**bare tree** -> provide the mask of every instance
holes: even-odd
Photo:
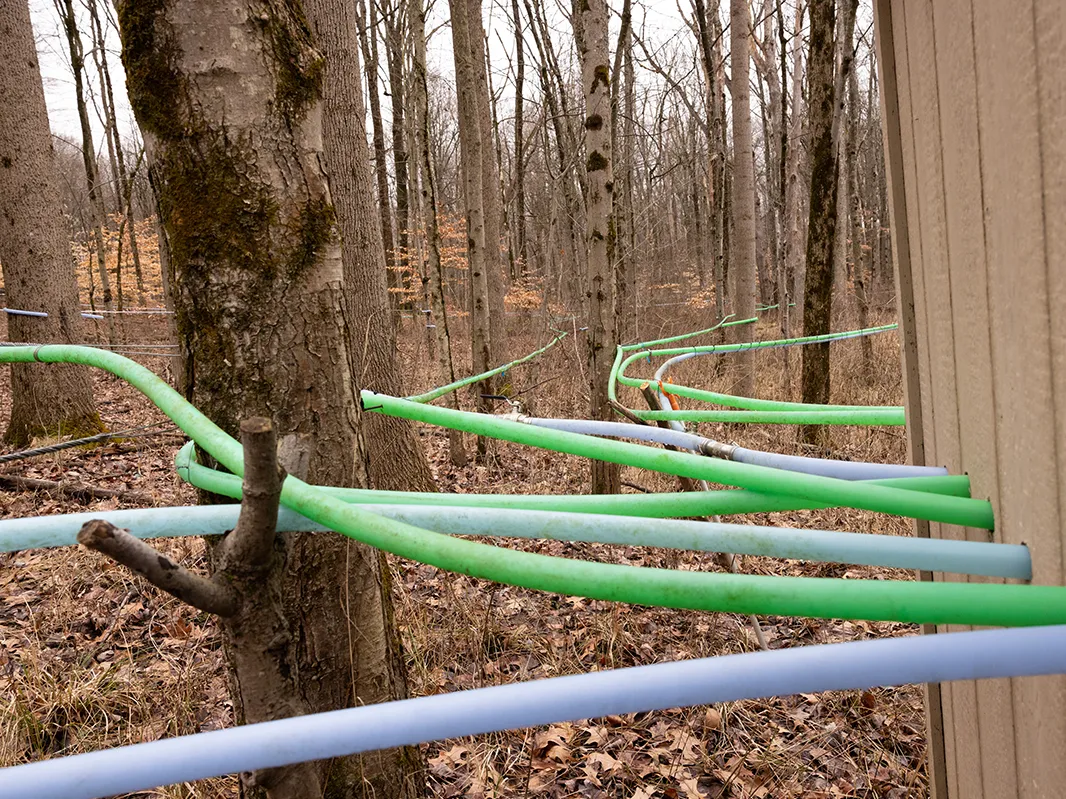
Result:
[[[76,105],[81,128],[82,141],[81,148],[91,216],[91,225],[98,276],[103,294],[103,302],[108,318],[109,339],[115,342],[116,338],[114,318],[111,314],[113,299],[106,259],[106,245],[103,233],[106,213],[99,183],[99,173],[84,86],[84,47],[78,27],[72,0],[54,0],[63,25],[68,48],[69,62],[74,80]]]
[[[24,0],[15,0],[0,5],[0,61],[6,66],[0,72],[0,216],[0,252],[6,301],[12,308],[47,313],[47,317],[8,316],[8,336],[11,341],[54,343],[77,343],[81,329],[80,304],[67,235],[62,222],[63,215],[42,83],[28,7]],[[104,429],[93,400],[91,381],[85,368],[71,365],[12,365],[12,414],[4,438],[8,443],[22,447],[38,436],[92,435]]]
[[[483,220],[485,227],[485,246],[484,257],[486,280],[488,287],[489,345],[490,362],[503,362],[507,349],[507,331],[504,298],[507,290],[501,252],[503,213],[498,161],[494,145],[492,99],[487,71],[487,51],[481,0],[465,0],[464,14],[468,27],[467,47],[473,74],[473,92],[467,100],[469,110],[473,110],[476,122],[480,128],[480,142]]]
[[[750,53],[751,21],[748,0],[730,0],[730,89],[732,101],[733,155],[733,181],[731,197],[733,232],[731,242],[731,270],[734,276],[733,309],[737,319],[748,319],[755,315],[755,284],[756,252],[754,162],[751,125],[750,90]],[[735,393],[751,397],[755,391],[752,352],[737,353],[739,377],[734,387]],[[740,326],[737,334],[743,341],[750,335],[750,331]]]
[[[608,393],[609,374],[616,347],[614,276],[610,259],[614,185],[612,173],[610,65],[608,47],[608,16],[605,0],[582,0],[581,4],[575,3],[574,24],[580,23],[579,52],[585,101],[585,142],[588,189],[586,246],[587,254],[588,343],[591,414],[593,419],[610,419],[612,414]],[[619,466],[593,460],[592,465],[592,492],[598,494],[619,493],[621,489]]]
[[[437,193],[431,146],[426,57],[425,9],[421,0],[409,0],[409,12],[413,57],[413,103],[415,112],[423,219],[425,230],[427,264],[425,271],[431,318],[436,341],[438,365],[438,378],[443,386],[457,381],[453,360],[441,257],[441,238],[439,226]],[[460,430],[448,429],[450,461],[455,465],[465,465],[468,460]],[[446,395],[445,402],[454,409],[458,409],[458,400],[454,392]]]
[[[369,101],[373,138],[372,142],[377,194],[379,221],[385,254],[386,276],[390,305],[394,310],[398,310],[400,299],[400,281],[396,264],[391,201],[388,180],[387,151],[380,100],[378,75],[379,59],[377,32],[377,0],[356,0],[355,8],[358,31],[364,58],[367,94]]]
[[[467,253],[471,291],[471,340],[473,369],[477,374],[491,369],[490,304],[488,270],[490,244],[486,233],[483,170],[484,149],[491,146],[483,137],[479,120],[477,62],[480,45],[475,47],[470,38],[469,0],[448,0],[451,10],[453,49],[458,98],[464,197],[468,230]],[[484,412],[491,408],[486,400],[480,398],[479,405]],[[479,439],[479,451],[484,455],[486,444],[484,439]]]
[[[120,251],[118,262],[121,276],[121,249],[123,238],[123,227],[127,232],[134,272],[139,304],[145,305],[145,288],[140,249],[136,228],[137,219],[133,202],[134,175],[127,170],[126,158],[120,134],[106,44],[106,29],[102,21],[97,0],[84,0],[90,15],[93,45],[93,56],[101,88],[100,96],[104,120],[105,136],[108,142],[117,207],[122,215],[118,244]],[[119,280],[120,310],[121,306],[121,284]],[[134,166],[134,174],[140,159]]]

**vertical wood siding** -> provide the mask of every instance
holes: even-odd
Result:
[[[1066,2],[1051,0],[875,0],[879,66],[901,323],[904,329],[905,390],[912,460],[970,474],[974,496],[990,498],[996,513],[995,541],[1028,544],[1033,555],[1035,584],[1064,585],[1064,508],[1059,506],[1066,494]],[[1061,797],[1066,781],[1066,676],[954,683],[930,691],[931,761],[935,797]],[[988,532],[930,523],[929,536],[988,541]],[[943,724],[943,741],[935,733],[938,720]]]

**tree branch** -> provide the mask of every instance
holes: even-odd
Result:
[[[98,551],[142,576],[154,585],[198,609],[224,617],[233,615],[239,607],[240,599],[236,592],[228,587],[192,573],[141,540],[103,520],[92,520],[83,525],[77,536],[78,542],[90,549]]]

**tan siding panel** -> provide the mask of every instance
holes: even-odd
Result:
[[[893,254],[903,367],[903,383],[907,420],[908,457],[911,463],[925,464],[920,391],[918,346],[914,302],[915,291],[908,240],[908,223],[902,173],[902,154],[900,137],[899,90],[897,79],[893,25],[893,8],[891,0],[875,0],[877,64],[879,74],[881,113],[885,151]],[[948,794],[944,728],[946,686],[931,684],[926,686],[925,695],[930,793],[934,799],[946,799]],[[929,522],[915,519],[914,530],[915,535],[929,537]],[[931,625],[923,625],[923,635],[935,632]],[[930,579],[929,572],[919,573],[921,579]]]
[[[957,395],[955,381],[955,363],[943,185],[935,53],[932,31],[932,11],[929,0],[909,0],[905,5],[914,168],[913,186],[917,201],[911,216],[912,241],[916,230],[920,241],[920,269],[925,303],[925,317],[920,344],[928,353],[930,374],[927,382],[933,425],[926,425],[926,441],[933,439],[935,462],[957,473],[961,467]],[[952,727],[944,733],[953,736],[959,795],[979,799],[984,796],[981,771],[978,765],[981,753],[976,686],[973,681],[955,682],[951,685]],[[956,526],[931,524],[930,531],[934,537],[961,539],[966,537],[965,529]],[[949,575],[944,578],[951,581],[965,581],[964,577]],[[949,631],[959,632],[970,628],[953,625]]]
[[[1033,3],[973,3],[984,206],[984,229],[988,263],[994,381],[996,399],[998,468],[1001,491],[998,523],[1006,542],[1029,541],[1033,554],[1035,583],[1061,584],[1062,566],[1050,335],[1045,254]],[[1066,724],[1066,708],[1059,693],[1044,691],[1047,680],[1023,679],[1014,682],[1014,705],[1020,797],[1058,796],[1066,782]]]
[[[893,51],[896,69],[899,129],[899,168],[893,171],[903,185],[894,189],[900,198],[906,209],[906,226],[895,233],[896,249],[906,249],[913,300],[913,317],[910,323],[915,335],[914,355],[918,369],[918,399],[923,426],[920,444],[924,463],[938,463],[931,402],[929,349],[926,337],[927,322],[920,226],[920,212],[916,187],[917,183],[913,135],[911,93],[911,66],[908,53],[908,30],[904,4],[896,2],[893,7]],[[943,715],[945,779],[949,796],[959,796],[959,776],[955,737],[960,725],[955,712],[954,684],[941,684],[941,706]],[[927,525],[931,535],[938,535],[932,530],[936,525]]]
[[[1051,331],[1053,394],[1055,405],[1055,438],[1060,506],[1059,529],[1045,531],[1040,540],[1041,577],[1054,582],[1051,565],[1055,560],[1055,543],[1059,546],[1059,584],[1066,584],[1066,554],[1061,503],[1066,494],[1066,5],[1060,0],[1037,0],[1034,4],[1043,196],[1043,218],[1045,229],[1045,267],[1047,278],[1047,297]],[[1064,782],[1063,765],[1066,731],[1066,675],[1033,679],[1035,689],[1058,714],[1054,729],[1042,741],[1042,757],[1049,763],[1040,765],[1039,785],[1055,785],[1061,794]]]
[[[936,71],[945,210],[952,321],[956,346],[954,352],[960,437],[960,464],[951,464],[952,471],[965,470],[971,476],[973,496],[989,498],[997,509],[999,505],[994,397],[989,328],[988,293],[982,218],[980,164],[973,36],[969,0],[940,0],[931,4],[931,25],[936,45]],[[1014,796],[1017,791],[1011,685],[1009,680],[975,682],[979,758],[968,767],[980,775],[986,797]],[[985,531],[968,529],[965,537],[977,541],[989,539]]]

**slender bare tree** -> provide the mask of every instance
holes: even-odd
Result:
[[[733,155],[733,178],[731,200],[733,231],[731,241],[731,271],[734,277],[733,292],[733,311],[737,319],[747,319],[755,316],[756,270],[755,190],[750,99],[750,54],[751,20],[748,0],[730,0],[730,89],[732,101]],[[739,395],[750,396],[754,394],[754,365],[751,351],[737,354],[739,374],[734,389]],[[740,326],[737,333],[740,340],[750,340],[750,328]]]
[[[588,343],[591,414],[593,419],[608,419],[612,417],[608,393],[609,374],[616,347],[614,275],[610,258],[612,231],[613,197],[610,66],[608,40],[608,14],[605,0],[582,0],[574,6],[575,24],[579,22],[581,34],[578,38],[585,106],[585,146],[588,189],[586,238],[587,260]],[[617,465],[592,460],[592,492],[599,494],[620,493],[620,470]]]

